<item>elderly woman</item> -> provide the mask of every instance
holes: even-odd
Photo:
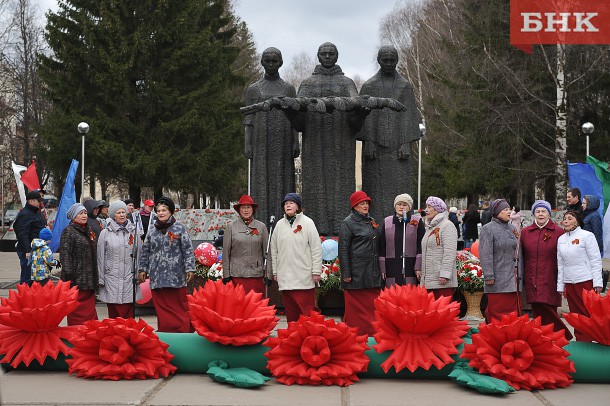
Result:
[[[395,215],[386,217],[381,227],[380,238],[380,255],[379,260],[381,273],[385,280],[385,287],[396,285],[418,284],[415,272],[421,270],[421,243],[425,230],[421,216],[412,213],[413,199],[409,194],[399,194],[394,200]]]
[[[339,242],[339,255],[342,283],[344,289],[345,307],[344,322],[350,326],[358,328],[358,333],[370,336],[375,333],[372,323],[375,319],[374,312],[374,300],[378,297],[382,284],[382,275],[380,270],[379,247],[380,228],[368,214],[371,200],[364,191],[356,191],[350,197],[351,214],[345,218],[340,227]]]
[[[421,285],[434,294],[436,300],[442,296],[452,297],[457,284],[457,275],[455,267],[457,244],[457,231],[454,224],[448,219],[447,206],[443,200],[432,195],[426,201],[425,233],[422,242],[422,266],[421,271],[417,273]]]
[[[582,229],[582,216],[577,210],[568,210],[564,215],[562,224],[565,232],[558,240],[557,258],[558,268],[557,291],[566,296],[570,312],[581,314],[588,317],[589,315],[582,298],[584,290],[594,290],[599,294],[602,288],[602,264],[600,251],[594,234]],[[575,329],[575,336],[577,341],[593,341],[591,337]]]
[[[302,213],[302,204],[301,197],[296,193],[289,193],[283,198],[284,217],[278,221],[272,236],[271,243],[272,270],[274,278],[277,282],[282,295],[287,321],[297,321],[301,314],[308,315],[315,305],[315,285],[320,279],[322,267],[321,241],[316,227],[313,221]]]
[[[162,197],[157,201],[156,214],[156,220],[150,227],[143,244],[139,265],[139,282],[144,282],[147,276],[149,277],[153,303],[157,314],[158,326],[157,330],[163,332],[188,332],[192,330],[188,308],[186,284],[194,278],[195,262],[192,245],[187,228],[174,218],[175,204],[169,197]]]
[[[70,282],[78,288],[78,307],[66,317],[68,325],[79,325],[89,320],[98,320],[95,304],[95,294],[98,289],[98,271],[96,259],[96,235],[87,223],[88,217],[86,207],[76,202],[68,209],[67,216],[71,221],[67,227],[62,231],[60,242],[60,260],[62,264],[61,280]]]
[[[488,323],[493,319],[499,319],[504,315],[514,312],[521,313],[521,306],[518,286],[521,276],[521,261],[516,262],[516,256],[521,254],[518,248],[518,241],[519,235],[515,227],[509,223],[511,209],[506,199],[497,199],[492,202],[489,209],[493,219],[482,227],[480,239],[479,254],[485,282],[484,291],[487,295],[488,303],[485,316]],[[519,269],[516,268],[518,262]]]
[[[557,256],[557,243],[564,231],[550,219],[551,207],[549,202],[542,200],[536,200],[532,206],[531,211],[534,216],[534,223],[523,229],[521,235],[521,249],[523,261],[523,268],[524,286],[527,302],[531,304],[533,317],[541,317],[542,325],[553,324],[555,331],[563,331],[567,339],[571,339],[572,335],[558,315],[557,310],[562,302],[561,296],[557,291],[557,277],[558,273]]]
[[[107,225],[101,232],[97,244],[97,261],[99,273],[99,299],[107,304],[109,318],[115,318],[120,317],[124,318],[135,317],[134,302],[142,297],[140,287],[136,285],[135,298],[134,293],[133,254],[138,258],[140,249],[139,238],[136,232],[136,225],[128,220],[128,206],[122,201],[115,201],[109,205]]]
[[[235,220],[226,228],[223,239],[223,282],[232,280],[234,284],[243,286],[246,293],[252,290],[258,293],[264,294],[264,284],[263,279],[265,271],[264,262],[268,233],[266,226],[260,221],[253,219],[258,206],[249,195],[243,195],[233,207],[239,214],[239,219]]]

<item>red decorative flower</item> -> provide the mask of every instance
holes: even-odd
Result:
[[[287,329],[279,329],[277,337],[271,337],[263,344],[271,348],[265,355],[268,359],[267,368],[278,381],[287,385],[297,384],[304,385],[332,385],[347,386],[359,380],[356,373],[365,372],[369,363],[369,359],[364,352],[369,349],[366,335],[358,336],[356,328],[351,328],[344,323],[337,323],[332,319],[325,320],[321,314],[312,311],[310,316],[301,315],[297,322],[290,322]]]
[[[527,390],[549,388],[565,387],[570,385],[573,381],[569,374],[575,371],[573,362],[567,359],[568,353],[562,347],[568,344],[563,331],[554,332],[552,324],[542,326],[540,317],[530,320],[527,315],[519,317],[514,313],[503,316],[501,320],[494,320],[489,324],[482,323],[479,328],[479,333],[472,336],[472,344],[466,344],[461,357],[470,359],[469,365],[480,372],[503,380],[518,390],[522,388]]]
[[[386,373],[393,365],[397,372],[407,368],[412,372],[421,367],[428,370],[432,364],[438,369],[454,361],[450,355],[459,353],[456,346],[463,342],[461,338],[469,329],[467,322],[459,320],[459,303],[451,301],[451,297],[442,297],[437,300],[423,287],[411,285],[405,286],[396,286],[383,290],[380,295],[375,301],[375,313],[377,321],[372,323],[378,332],[374,335],[377,344],[373,348],[378,352],[393,350],[392,354],[380,365]]]
[[[231,282],[224,285],[221,280],[216,281],[207,281],[204,286],[188,296],[190,316],[193,326],[198,334],[210,341],[228,345],[240,346],[256,344],[267,338],[276,325],[279,319],[275,317],[275,307],[268,305],[269,299],[262,299],[262,294],[250,291],[246,294],[242,285],[236,286]]]
[[[552,236],[550,233],[546,232],[545,232],[543,237],[543,241],[545,241],[549,240]]]
[[[294,231],[293,231],[295,234],[301,231],[302,230],[302,226],[301,225],[297,225]]]
[[[592,290],[583,290],[582,293],[583,302],[590,316],[588,317],[584,315],[576,313],[564,313],[565,319],[576,329],[592,337],[597,342],[603,345],[610,346],[610,323],[608,319],[610,312],[610,296],[607,295],[603,297]]]
[[[8,299],[2,297],[0,309],[0,354],[6,354],[0,362],[9,363],[15,368],[22,361],[27,367],[34,358],[42,365],[47,355],[56,360],[59,353],[68,354],[69,348],[61,339],[70,339],[82,326],[58,327],[62,320],[78,306],[78,291],[76,287],[70,288],[70,283],[59,281],[55,284],[47,283],[44,287],[35,281],[30,288],[27,284],[17,285],[17,292],[10,290]]]
[[[177,368],[169,363],[175,357],[167,351],[168,344],[161,342],[150,325],[143,320],[116,318],[115,319],[93,320],[85,322],[85,328],[79,331],[70,341],[73,347],[70,351],[71,359],[66,360],[70,374],[75,374],[79,377],[113,380],[126,379],[140,379],[166,377],[171,373],[175,372]]]
[[[410,221],[409,224],[409,225],[417,227],[419,223],[419,221],[415,219],[414,219]]]

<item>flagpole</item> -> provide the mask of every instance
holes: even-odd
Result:
[[[85,136],[89,130],[89,125],[85,122],[79,123],[77,128],[79,133],[82,135],[82,148],[81,171],[81,203],[84,196],[84,191],[85,169]]]

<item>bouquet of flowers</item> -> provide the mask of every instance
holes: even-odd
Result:
[[[480,291],[483,291],[484,284],[483,271],[478,258],[468,251],[458,251],[456,257],[456,268],[459,288],[463,291],[472,293]]]
[[[341,275],[339,263],[339,259],[337,258],[330,261],[323,261],[321,277],[318,290],[321,295],[323,295],[329,291],[334,290],[342,290],[341,285]]]
[[[207,281],[207,280],[216,281],[222,279],[223,275],[222,260],[219,261],[210,266],[205,266],[198,262],[196,262],[196,266],[195,275],[200,277]]]

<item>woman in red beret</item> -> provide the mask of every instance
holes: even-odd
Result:
[[[372,324],[375,319],[374,312],[374,300],[378,297],[382,284],[382,277],[379,265],[379,248],[380,228],[369,215],[371,200],[364,191],[357,191],[351,195],[350,200],[352,211],[344,220],[341,225],[339,239],[339,256],[345,300],[345,309],[344,320],[350,327],[357,327],[359,334],[373,335],[375,331]]]
[[[225,283],[232,280],[234,284],[243,286],[246,293],[253,290],[264,295],[264,262],[268,233],[265,224],[253,218],[258,206],[250,195],[243,195],[233,207],[239,213],[239,218],[228,225],[224,233],[223,246],[223,279]]]

